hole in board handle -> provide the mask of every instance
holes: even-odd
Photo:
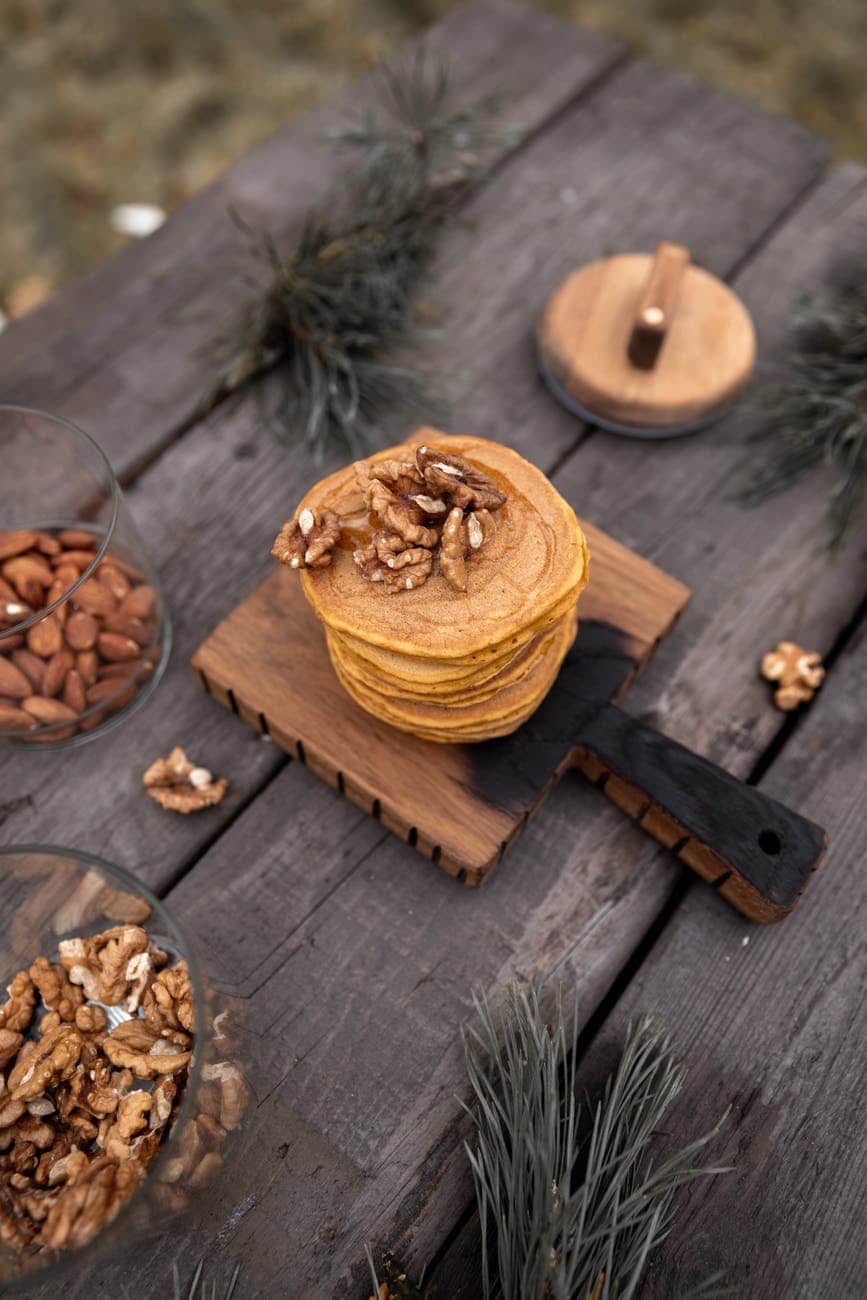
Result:
[[[763,852],[771,856],[777,856],[782,850],[782,841],[777,833],[769,829],[765,829],[760,832],[758,836],[758,843]]]

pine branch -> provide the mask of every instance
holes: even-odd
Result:
[[[661,1162],[653,1160],[650,1148],[665,1113],[682,1088],[684,1069],[674,1061],[668,1037],[647,1017],[629,1031],[621,1060],[594,1109],[581,1107],[576,1094],[577,1000],[570,1007],[569,1030],[559,989],[550,1028],[543,1017],[540,984],[510,986],[502,1013],[495,1015],[484,999],[476,1001],[477,1021],[464,1032],[466,1061],[474,1099],[475,1141],[467,1146],[482,1226],[484,1295],[535,1300],[627,1300],[635,1296],[651,1252],[671,1230],[676,1190],[694,1179],[726,1171],[724,1167],[697,1167],[694,1159],[718,1132],[716,1128]],[[492,1275],[489,1258],[496,1257],[496,1275]]]
[[[855,523],[867,497],[867,259],[862,253],[854,264],[849,260],[834,269],[830,291],[815,301],[802,304],[793,321],[793,351],[788,359],[786,379],[766,389],[763,400],[755,405],[745,440],[763,446],[764,455],[742,475],[736,494],[743,504],[754,507],[823,467],[832,471],[833,481],[827,502],[826,517],[830,546],[837,547]]]
[[[283,437],[299,438],[318,456],[332,436],[345,443],[354,456],[361,456],[383,440],[383,419],[427,410],[429,417],[437,413],[428,375],[414,368],[396,365],[389,358],[399,348],[419,341],[413,302],[435,249],[436,235],[458,198],[475,180],[480,166],[477,151],[502,131],[490,125],[488,102],[471,109],[448,108],[448,77],[443,65],[432,64],[422,52],[411,63],[389,66],[380,73],[381,107],[351,126],[330,134],[335,142],[360,152],[360,161],[323,205],[309,214],[296,249],[282,257],[270,236],[253,230],[235,213],[234,218],[249,242],[262,286],[218,345],[219,371],[217,390],[209,399],[235,392],[266,371],[274,372],[264,417]]]

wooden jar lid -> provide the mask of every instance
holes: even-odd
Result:
[[[689,252],[680,245],[660,243],[655,255],[623,254],[592,263],[573,273],[550,297],[540,321],[538,339],[541,365],[555,393],[570,409],[601,425],[621,432],[660,437],[689,432],[713,419],[735,397],[752,373],[755,359],[755,335],[750,315],[738,297],[715,276],[689,263]]]

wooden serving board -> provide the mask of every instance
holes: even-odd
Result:
[[[462,746],[433,744],[387,726],[358,707],[341,687],[331,667],[321,626],[302,595],[297,575],[279,567],[213,631],[193,657],[193,669],[207,692],[279,745],[441,867],[473,886],[481,883],[565,768],[583,759],[544,733],[544,717],[556,714],[558,696],[572,677],[580,676],[582,692],[604,701],[619,698],[664,635],[670,631],[691,593],[681,583],[592,525],[583,523],[591,553],[591,580],[581,598],[578,638],[546,703],[518,732],[501,740]],[[606,792],[616,799],[616,777],[610,776]],[[588,775],[598,775],[598,766],[587,758]]]

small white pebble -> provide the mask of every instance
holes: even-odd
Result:
[[[210,771],[201,767],[196,767],[190,773],[188,779],[190,784],[195,788],[199,789],[203,788],[211,783],[213,778]]]
[[[746,947],[749,944],[750,940],[749,936],[745,936],[741,942],[742,947]]]
[[[124,203],[113,208],[110,217],[111,227],[119,233],[136,237],[145,237],[157,230],[166,220],[166,212],[158,205],[147,203]]]

